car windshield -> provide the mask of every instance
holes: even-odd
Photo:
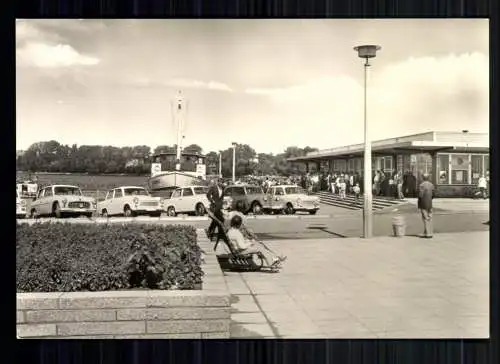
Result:
[[[54,194],[57,195],[74,195],[81,196],[82,194],[81,190],[79,188],[75,187],[72,187],[60,186],[58,187],[54,187]]]
[[[198,195],[206,195],[208,192],[208,187],[194,187],[193,189],[195,194]]]
[[[147,196],[149,195],[147,191],[143,188],[125,188],[124,190],[125,196],[136,196],[138,195],[143,196]]]
[[[298,187],[285,187],[284,190],[285,190],[285,194],[305,194],[305,192],[302,188]]]

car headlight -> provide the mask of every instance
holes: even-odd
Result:
[[[302,204],[302,201],[299,197],[297,200],[297,204],[300,205]]]
[[[132,200],[135,205],[137,205],[139,202],[139,198],[138,197],[134,197],[133,200]]]
[[[21,206],[24,207],[25,207],[27,203],[26,202],[25,200],[21,200],[20,203]]]

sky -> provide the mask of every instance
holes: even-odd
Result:
[[[367,115],[370,138],[374,140],[430,131],[452,131],[489,132],[489,47],[488,20],[476,19],[440,20],[336,20],[332,19],[262,20],[241,19],[237,20],[16,20],[16,149],[25,150],[34,142],[56,140],[63,144],[128,146],[137,145],[172,145],[176,143],[176,132],[171,103],[180,89],[186,99],[184,145],[199,144],[206,152],[227,149],[234,142],[248,144],[260,153],[279,153],[289,146],[327,148],[363,142],[363,61],[352,48],[364,44],[376,44],[382,47],[369,69]]]

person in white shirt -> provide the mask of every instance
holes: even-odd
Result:
[[[485,199],[487,198],[487,181],[483,174],[478,180],[478,187],[480,191],[481,196]]]
[[[227,233],[227,236],[231,242],[238,253],[244,254],[248,254],[257,253],[261,255],[264,260],[265,264],[272,267],[278,267],[283,260],[276,256],[259,244],[254,240],[246,239],[240,229],[242,225],[242,220],[240,216],[236,215],[231,219],[230,226],[231,226]]]
[[[255,243],[260,245],[266,250],[270,253],[278,257],[282,262],[286,260],[287,256],[279,255],[267,246],[261,241],[259,241],[257,237],[253,231],[246,225],[247,219],[243,212],[248,210],[248,205],[243,201],[238,201],[236,206],[236,210],[224,212],[224,224],[228,231],[231,227],[231,222],[234,216],[238,216],[242,221],[241,225],[239,229],[243,235],[245,239],[253,240]]]

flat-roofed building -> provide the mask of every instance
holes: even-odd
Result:
[[[372,172],[379,170],[389,173],[397,171],[411,173],[416,179],[416,184],[420,183],[423,174],[427,173],[436,187],[436,196],[443,197],[464,197],[472,194],[480,176],[489,173],[489,133],[455,132],[441,132],[433,131],[418,134],[372,141]],[[313,164],[315,170],[334,173],[358,173],[363,176],[364,162],[363,164],[364,143],[338,147],[308,153],[306,156],[289,158],[288,161],[294,163],[305,163],[308,169]]]

